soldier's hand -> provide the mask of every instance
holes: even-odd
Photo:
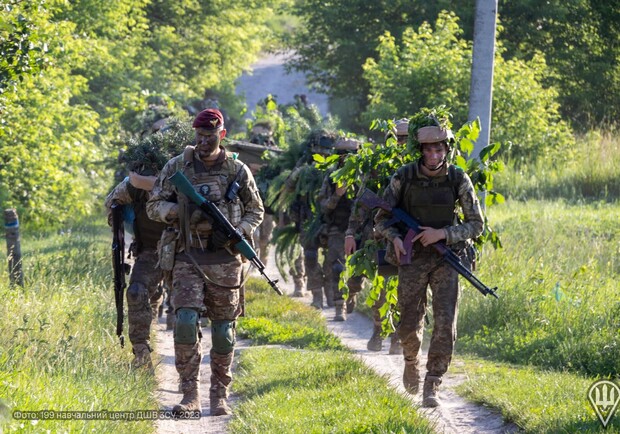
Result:
[[[446,234],[444,229],[436,229],[431,227],[419,226],[422,231],[413,238],[412,242],[419,240],[423,246],[427,246],[435,243],[446,238]]]
[[[354,253],[356,249],[356,241],[354,237],[352,236],[346,236],[344,242],[344,252],[346,256],[348,256]]]
[[[407,253],[402,240],[400,237],[395,237],[392,242],[393,242],[393,245],[396,257],[398,263],[400,263],[400,259],[401,255],[406,255],[406,252]]]
[[[347,187],[347,186],[348,185],[344,184],[340,187],[336,187],[335,192],[336,195],[338,196],[342,196],[346,193]]]
[[[227,235],[223,232],[219,230],[214,230],[211,235],[211,241],[212,245],[215,249],[219,249],[223,247],[228,243],[229,239]]]
[[[179,208],[178,204],[174,204],[174,206],[170,208],[166,217],[167,222],[172,222],[177,219],[178,219],[178,208]]]

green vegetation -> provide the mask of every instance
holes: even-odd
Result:
[[[587,433],[600,433],[602,427],[587,398],[587,392],[594,379],[569,373],[548,371],[531,367],[494,363],[465,356],[465,370],[470,380],[458,387],[457,391],[473,401],[500,409],[504,418],[512,421],[529,433],[570,433],[574,432]],[[609,433],[620,433],[620,419],[616,414],[605,431]]]
[[[244,400],[235,410],[236,415],[229,428],[232,433],[289,433],[294,434],[336,432],[365,433],[428,433],[433,432],[428,422],[413,410],[410,401],[390,388],[386,379],[375,374],[358,359],[346,353],[334,351],[324,351],[260,348],[243,351],[234,385],[234,391],[244,396]]]
[[[231,433],[379,432],[432,432],[429,423],[412,410],[410,401],[390,388],[385,378],[381,378],[345,349],[336,337],[327,331],[324,318],[317,310],[290,298],[277,296],[265,282],[251,278],[246,295],[246,316],[240,320],[238,328],[239,335],[250,339],[257,344],[282,346],[278,348],[259,348],[245,350],[242,354],[233,386],[235,392],[244,398],[235,411],[235,417],[230,426]]]
[[[6,271],[1,274],[0,296],[3,300],[0,309],[0,407],[7,411],[0,411],[0,422],[8,432],[83,432],[124,433],[147,432],[152,430],[152,421],[133,422],[94,420],[19,420],[11,417],[13,411],[99,411],[154,410],[159,408],[152,391],[156,386],[154,378],[141,371],[137,372],[130,368],[131,348],[121,349],[114,334],[115,312],[113,308],[112,273],[109,256],[109,229],[99,226],[80,225],[60,233],[42,233],[37,236],[22,233],[25,287],[8,288]],[[4,255],[1,263],[6,263]]]
[[[620,334],[620,302],[617,295],[617,277],[620,270],[620,251],[618,247],[620,208],[619,204],[571,205],[560,202],[530,202],[525,203],[511,202],[490,212],[492,221],[502,237],[503,249],[488,252],[483,255],[479,276],[482,280],[498,286],[501,299],[497,302],[472,295],[468,290],[461,306],[459,333],[460,349],[514,363],[533,364],[546,368],[580,372],[593,376],[615,376],[620,374]]]

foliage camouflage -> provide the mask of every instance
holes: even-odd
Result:
[[[368,143],[363,144],[361,150],[346,159],[343,166],[331,175],[335,182],[367,188],[379,194],[385,190],[392,176],[400,167],[416,160],[421,155],[415,137],[418,128],[439,124],[446,128],[452,128],[451,113],[443,106],[432,108],[424,108],[409,117],[409,141],[401,145],[390,135],[384,145]],[[470,177],[478,194],[485,194],[486,206],[504,202],[504,197],[493,189],[494,174],[503,170],[501,162],[491,160],[501,146],[495,143],[481,150],[480,159],[467,159],[473,150],[473,144],[477,138],[480,130],[479,122],[466,123],[456,132],[452,151],[448,156],[451,163],[463,169]],[[367,303],[371,305],[379,299],[380,291],[385,288],[387,292],[386,303],[379,309],[384,317],[384,330],[392,330],[398,318],[396,289],[398,280],[394,275],[387,280],[378,274],[377,252],[381,245],[374,240],[368,240],[365,245],[348,258],[344,272],[339,283],[340,290],[347,292],[346,281],[352,276],[364,275],[373,282]],[[474,242],[479,257],[482,246],[488,242],[496,248],[501,247],[501,242],[497,234],[490,225],[484,211],[484,231]],[[388,132],[394,127],[394,122],[390,120],[375,120],[371,126]],[[334,163],[334,158],[314,158],[320,160],[319,168],[325,169]]]

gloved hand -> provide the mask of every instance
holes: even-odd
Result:
[[[212,231],[210,242],[211,240],[211,247],[212,245],[214,249],[219,249],[223,247],[228,243],[229,239],[225,233],[219,230],[216,229]]]

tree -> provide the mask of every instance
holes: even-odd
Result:
[[[376,118],[391,118],[408,116],[426,105],[447,105],[451,110],[456,124],[466,123],[468,112],[467,108],[471,71],[471,44],[463,39],[457,17],[452,13],[441,13],[433,27],[425,22],[416,32],[411,28],[405,30],[400,41],[388,33],[381,37],[377,52],[378,60],[368,59],[364,66],[364,77],[370,85],[369,102],[362,117],[367,123]],[[503,151],[509,151],[512,156],[535,158],[537,154],[544,154],[554,147],[561,148],[567,146],[571,138],[567,125],[559,119],[556,90],[541,85],[547,70],[542,54],[527,62],[515,59],[504,61],[500,45],[496,57],[493,102],[493,114],[491,136],[492,140],[512,144]]]
[[[407,27],[420,25],[424,20],[434,20],[440,10],[449,8],[453,2],[442,0],[431,2],[415,2],[404,0],[387,1],[383,0],[344,0],[338,1],[306,0],[295,3],[294,13],[301,18],[302,24],[287,42],[287,47],[296,51],[297,57],[291,60],[289,68],[306,72],[310,83],[334,99],[343,99],[347,113],[338,113],[343,119],[343,127],[351,128],[358,131],[366,130],[367,124],[360,122],[359,115],[365,107],[369,86],[362,78],[363,72],[362,66],[367,58],[376,58],[375,48],[377,39],[387,31],[399,39]],[[472,16],[474,0],[466,0],[461,8]]]

